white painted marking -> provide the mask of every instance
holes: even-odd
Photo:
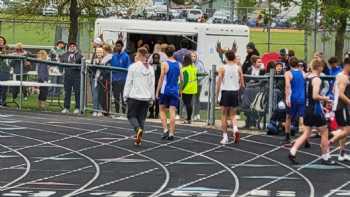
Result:
[[[253,190],[249,192],[248,196],[261,197],[267,197],[271,196],[271,191],[267,190]]]
[[[323,197],[329,197],[341,190],[343,188],[350,184],[350,181],[347,182],[337,188],[332,190],[327,194]]]
[[[175,192],[171,193],[171,196],[189,197],[195,196],[198,197],[217,197],[219,196],[219,192],[215,192],[211,191],[207,192],[203,191],[202,192],[198,191],[173,191]]]
[[[336,191],[338,192],[334,194],[337,196],[350,196],[350,190],[340,190],[338,191]]]
[[[46,122],[49,124],[65,124],[65,122]]]
[[[149,160],[135,159],[129,159],[115,158],[112,158],[108,159],[98,159],[98,161],[109,162],[109,163],[113,162],[118,163],[134,163],[145,162],[149,162]]]
[[[10,138],[14,136],[6,135],[0,135],[0,138]]]
[[[9,127],[1,128],[1,130],[9,131],[18,130],[23,130],[28,128],[24,127],[20,127],[14,126],[16,127]]]
[[[35,157],[33,158],[38,159],[42,160],[41,159],[45,160],[60,161],[75,160],[80,160],[83,158],[78,158],[62,157],[63,158],[59,157]]]
[[[119,191],[115,193],[110,195],[107,195],[107,197],[132,197],[132,196],[134,192],[124,191]]]
[[[296,196],[296,192],[294,191],[277,191],[276,196],[279,197],[295,197]]]
[[[13,193],[17,193],[22,194],[30,193],[33,191],[19,190],[12,190],[9,192]]]
[[[213,165],[216,163],[212,162],[179,162],[176,164],[181,165]],[[173,162],[166,162],[164,162],[169,164]]]
[[[343,169],[346,168],[342,166],[338,166],[332,165],[334,166],[325,165],[317,164],[314,164],[307,166],[302,169],[310,169],[325,170],[334,170]],[[299,166],[295,166],[298,168],[303,167],[303,165],[297,165]]]
[[[0,114],[0,118],[7,118],[15,116],[13,115]]]
[[[62,182],[34,182],[32,183],[27,184],[30,185],[49,185],[64,186],[73,186],[77,184],[64,183]]]
[[[278,176],[244,176],[241,178],[252,179],[276,179],[280,177]],[[286,180],[298,180],[301,178],[286,177],[282,179]]]
[[[11,193],[3,193],[2,196],[7,197],[21,197],[22,195],[21,194]]]
[[[57,193],[53,191],[40,191],[40,192],[29,195],[29,197],[49,197]]]
[[[21,122],[23,121],[17,120],[0,120],[0,125],[1,123],[8,124],[12,124]]]
[[[0,155],[0,159],[6,158],[4,159],[9,158],[15,158],[20,156],[14,155]]]
[[[275,167],[278,165],[266,165],[260,164],[262,165],[258,164],[246,164],[242,165],[238,164],[231,164],[233,165],[232,168],[235,168],[236,165],[239,165],[241,167],[249,167],[258,168],[271,167]]]

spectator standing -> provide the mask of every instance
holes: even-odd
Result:
[[[110,93],[111,73],[109,70],[103,70],[101,75],[102,79],[99,79],[102,81],[102,85],[103,93],[101,99],[101,105],[104,112],[105,112],[104,115],[108,115],[108,113],[110,110],[110,101],[111,97]],[[111,67],[111,62],[113,54],[112,53],[112,48],[110,45],[106,44],[104,44],[103,47],[103,56],[104,56],[102,60],[103,65],[107,67]]]
[[[48,83],[49,73],[48,69],[48,65],[45,63],[37,63],[38,78],[38,82],[41,83]],[[48,87],[40,87],[39,90],[38,102],[38,106],[40,110],[45,110],[47,107],[46,102],[48,94]],[[45,61],[49,60],[47,52],[44,50],[40,50],[37,55],[37,59]]]
[[[8,64],[8,61],[4,59],[0,59],[0,81],[5,81],[10,79],[10,68]],[[6,37],[0,36],[0,54],[2,55],[6,55],[9,51],[9,47],[7,46],[7,42],[5,38]],[[4,86],[0,86],[0,106],[6,106],[6,97],[8,88]]]
[[[17,81],[21,79],[21,61],[23,61],[24,60],[16,59],[15,59],[10,61],[10,66],[12,67],[14,76],[15,76],[14,80],[18,80]],[[21,43],[17,43],[15,47],[15,52],[10,55],[19,56],[29,56],[30,54],[25,49],[24,51],[23,44]],[[26,81],[28,78],[27,72],[31,69],[31,63],[27,61],[24,61],[23,69],[23,81]],[[13,87],[12,89],[13,99],[16,99],[20,90],[19,87]],[[28,92],[27,88],[25,87],[22,88],[23,92],[24,100],[27,100]]]
[[[65,52],[65,42],[60,40],[58,41],[57,41],[55,46],[49,51],[49,60],[51,61],[60,62],[62,56]],[[54,73],[58,76],[53,76],[51,79],[52,83],[54,83],[58,84],[62,83],[62,76],[60,76],[63,71],[63,67],[52,66],[48,69],[50,73]],[[49,88],[49,91],[50,95],[59,96],[60,94],[60,88],[56,87],[52,88]]]
[[[245,60],[242,66],[242,70],[244,74],[247,74],[248,70],[252,65],[251,58],[253,55],[260,56],[260,55],[257,49],[256,48],[255,44],[253,42],[249,42],[247,45],[247,55]]]
[[[291,69],[290,66],[290,61],[289,63],[290,58],[288,49],[284,48],[280,50],[280,61],[283,65],[283,69],[286,71],[289,71]]]
[[[184,61],[184,56],[186,55],[190,55],[191,53],[191,51],[189,49],[189,44],[187,40],[183,40],[180,43],[180,45],[181,49],[176,52],[175,52],[174,56],[177,62],[180,62],[182,65]]]
[[[147,64],[147,49],[142,47],[143,48],[139,48],[135,57],[135,62],[129,67],[125,85],[124,94],[124,100],[127,101],[128,107],[128,112],[127,117],[136,134],[135,145],[140,145],[143,133],[145,120],[146,120],[149,104],[153,102],[155,98],[154,85],[155,87],[155,80],[154,71],[152,67]]]
[[[190,54],[184,56],[184,63],[183,63],[181,71],[183,76],[182,91],[182,99],[186,109],[187,115],[186,124],[191,124],[192,115],[193,109],[192,103],[192,99],[194,95],[197,95],[198,91],[197,69],[197,68],[192,62],[192,57]]]
[[[251,60],[252,66],[248,69],[247,73],[248,75],[257,76],[261,76],[265,74],[264,66],[260,57],[255,55],[254,54],[251,58]]]
[[[75,94],[75,107],[74,114],[78,114],[80,111],[80,78],[81,80],[80,74],[80,70],[82,69],[75,67],[66,67],[64,71],[64,89],[65,93],[64,100],[64,108],[62,112],[63,113],[68,113],[70,109],[71,105],[71,98],[72,88]],[[61,60],[62,63],[79,64],[83,63],[82,62],[83,57],[79,50],[78,51],[77,45],[75,42],[71,42],[68,46],[68,51],[62,55]]]
[[[155,85],[154,89],[156,93],[156,91],[158,82],[159,82],[160,75],[161,71],[161,67],[160,56],[158,53],[154,53],[152,56],[152,64],[151,64],[155,72]],[[149,118],[158,118],[159,116],[159,100],[156,98],[154,103],[153,104],[150,108],[150,113]]]
[[[91,60],[91,64],[93,64],[95,59],[96,58],[97,58],[96,50],[97,48],[101,48],[103,45],[103,41],[100,37],[96,37],[93,41],[92,45],[93,47],[93,52]]]
[[[205,77],[206,76],[198,76],[197,80],[198,80],[197,86],[198,84],[197,92],[198,93],[194,95],[193,102],[193,107],[194,105],[193,112],[193,119],[196,120],[200,120],[200,98],[202,87],[203,86],[202,82]],[[204,75],[209,73],[208,69],[205,67],[204,63],[200,60],[196,51],[193,51],[191,57],[192,55],[192,60],[197,69],[197,73],[201,75]]]
[[[122,113],[125,113],[126,109],[126,107],[125,103],[123,99],[123,94],[127,73],[128,72],[120,71],[115,71],[117,72],[113,72],[112,79],[112,89],[115,101],[115,107],[116,113],[120,113],[120,108],[122,109]],[[127,52],[123,51],[124,43],[120,40],[118,40],[115,44],[114,53],[112,57],[111,63],[112,67],[117,68],[128,69],[128,68],[131,63],[129,56]],[[122,103],[120,107],[120,102]]]
[[[102,81],[103,75],[102,77],[103,71],[102,69],[92,67],[91,70],[91,83],[93,102],[93,111],[94,109],[92,116],[95,117],[99,117],[103,116],[102,111],[102,107],[101,103],[103,92]],[[104,51],[102,47],[97,47],[95,50],[95,57],[92,63],[95,65],[99,66],[104,65],[103,61],[104,55]]]
[[[49,57],[50,61],[55,61],[59,62],[61,57],[65,52],[65,42],[60,40],[61,41],[57,41],[56,45],[51,49],[49,53]]]
[[[337,57],[332,57],[328,60],[329,66],[328,73],[325,73],[330,76],[335,76],[342,72],[342,68],[339,65],[339,63]],[[329,83],[329,90],[327,94],[330,98],[333,98],[334,96],[333,89],[335,80],[330,80]]]

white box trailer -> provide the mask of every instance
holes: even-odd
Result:
[[[102,19],[97,19],[95,26],[95,35],[97,36],[103,34],[104,40],[110,43],[114,42],[118,39],[123,39],[128,51],[136,51],[134,46],[138,39],[142,39],[155,41],[159,39],[178,46],[182,38],[183,39],[188,39],[192,44],[192,48],[198,52],[200,58],[209,69],[213,64],[217,65],[221,65],[222,63],[220,58],[216,51],[217,42],[222,42],[222,47],[227,49],[232,47],[233,43],[236,42],[238,49],[237,54],[243,58],[246,56],[246,46],[249,41],[249,27],[241,25],[221,24],[193,23],[182,22],[162,21],[138,20],[130,20],[114,18],[104,18]]]
[[[237,46],[237,55],[239,55],[243,61],[246,55],[246,46],[249,41],[249,27],[241,25],[221,24],[193,23],[182,22],[162,21],[138,20],[130,20],[114,18],[106,18],[102,19],[97,19],[95,26],[95,37],[102,34],[105,41],[111,44],[120,38],[124,41],[127,51],[131,53],[136,51],[136,42],[141,39],[147,42],[153,42],[162,41],[170,44],[174,44],[178,47],[181,40],[186,39],[191,42],[193,50],[196,50],[199,55],[200,60],[202,60],[207,68],[210,69],[213,64],[219,66],[222,64],[222,60],[216,51],[217,44],[219,41],[224,49],[231,49],[234,42]],[[202,79],[203,86],[200,98],[201,102],[207,102],[208,100],[209,87],[208,78]]]

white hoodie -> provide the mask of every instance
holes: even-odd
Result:
[[[128,71],[127,77],[124,89],[124,100],[126,100],[130,98],[137,100],[146,101],[150,101],[155,99],[155,75],[153,67],[151,66],[146,67],[141,61],[139,61],[129,66]]]

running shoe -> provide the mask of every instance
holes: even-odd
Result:
[[[65,108],[66,109],[63,109],[61,113],[65,114],[70,112],[69,111],[69,110]]]
[[[164,140],[168,139],[169,135],[169,131],[167,131],[163,133],[162,140]]]
[[[336,165],[336,162],[332,160],[328,159],[330,160],[326,160],[322,159],[321,162],[322,165]]]
[[[339,155],[338,157],[338,161],[350,161],[350,155],[344,154],[343,155]]]
[[[74,114],[79,114],[80,112],[80,110],[79,109],[75,109],[73,113]]]
[[[289,154],[288,158],[292,164],[293,165],[297,165],[300,163],[296,161],[296,156],[295,156],[291,154]]]
[[[173,141],[174,140],[174,136],[173,135],[169,135],[167,138],[168,141]]]
[[[143,134],[143,130],[140,128],[138,128],[136,133],[135,144],[137,146],[141,145],[142,138]]]
[[[239,132],[235,132],[234,135],[234,142],[235,144],[239,144],[240,140],[240,133]]]
[[[223,138],[220,142],[220,144],[225,145],[229,143],[227,142],[229,142],[227,138]]]

